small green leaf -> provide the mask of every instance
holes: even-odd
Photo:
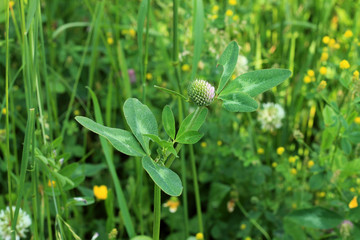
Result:
[[[252,98],[249,95],[239,92],[235,93],[231,93],[224,95],[220,95],[219,98],[220,99],[224,101],[223,104],[223,108],[231,112],[251,112],[256,111],[258,107],[258,103]]]
[[[177,136],[181,136],[184,132],[191,131],[198,131],[203,124],[206,118],[208,111],[208,109],[203,107],[204,108],[200,108],[198,113],[195,116],[196,111],[193,112],[186,117],[181,124],[181,125],[177,134]]]
[[[194,144],[198,142],[203,136],[203,134],[196,131],[188,131],[184,133],[176,138],[176,142],[184,144]]]
[[[168,135],[173,139],[175,138],[176,131],[175,130],[175,119],[172,111],[170,107],[168,105],[164,107],[162,114],[162,122],[165,130]]]
[[[234,41],[232,41],[226,48],[220,57],[218,64],[222,65],[224,69],[221,77],[220,80],[218,88],[216,92],[218,94],[223,90],[231,76],[236,66],[237,61],[239,53],[239,48],[238,44]]]
[[[245,93],[252,97],[264,92],[278,85],[284,81],[291,76],[291,71],[284,69],[262,69],[264,70],[259,70],[242,74],[232,81],[229,84],[224,90],[221,94],[226,94],[236,92],[240,92]]]
[[[106,127],[100,124],[99,124],[88,118],[80,116],[74,118],[82,125],[86,128],[106,138],[114,147],[114,148],[123,153],[130,156],[144,156],[145,154],[138,142],[135,138],[130,132],[120,129]]]
[[[142,159],[142,163],[143,167],[148,173],[154,182],[167,194],[171,196],[180,196],[182,192],[183,187],[180,179],[178,175],[174,172],[168,168],[164,166],[154,162],[150,157],[146,156],[145,155]]]
[[[144,136],[148,137],[153,141],[157,143],[158,145],[164,148],[171,147],[173,144],[172,143],[161,139],[157,136],[152,134],[144,134]]]
[[[139,141],[146,153],[150,154],[149,145],[149,138],[142,134],[149,134],[158,135],[158,128],[155,116],[153,114],[149,108],[145,105],[141,103],[138,99],[134,98],[130,98],[125,101],[124,106],[124,114],[127,122],[131,130],[138,141]]]
[[[300,225],[305,227],[317,229],[328,229],[336,227],[343,221],[343,217],[342,217],[335,212],[332,211],[321,207],[313,207],[315,208],[303,209],[294,211],[288,215],[287,214],[287,218],[291,219],[291,220]]]

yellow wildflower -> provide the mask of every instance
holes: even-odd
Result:
[[[307,75],[306,75],[303,80],[305,84],[306,83],[307,84],[311,82],[311,78]]]
[[[229,5],[236,5],[237,1],[235,0],[229,0]]]
[[[359,71],[357,70],[356,69],[353,73],[353,77],[355,78],[359,78]]]
[[[345,34],[344,32],[344,37],[349,38],[351,38],[353,36],[353,32],[350,30],[346,30]]]
[[[6,112],[6,108],[3,108],[2,110],[2,114],[5,115],[6,115],[7,111]]]
[[[75,116],[76,116],[80,115],[80,111],[77,109],[75,110],[73,111],[75,112],[73,112]]]
[[[330,37],[329,36],[325,36],[322,38],[322,42],[325,44],[328,44],[330,41]]]
[[[9,1],[9,8],[12,9],[15,4],[15,1],[11,1],[13,0]]]
[[[232,80],[236,79],[236,75],[234,74],[232,74],[231,79]]]
[[[136,33],[137,32],[133,29],[131,29],[129,30],[129,34],[131,37],[135,37]]]
[[[328,44],[330,48],[333,48],[336,43],[336,40],[332,38],[330,39]]]
[[[98,200],[103,200],[107,199],[108,193],[108,191],[107,186],[103,185],[99,186],[95,185],[93,188],[93,192],[95,196]]]
[[[205,142],[201,142],[201,147],[206,148],[207,147],[207,143]]]
[[[200,232],[196,234],[196,240],[203,240],[204,238],[204,237],[203,233]]]
[[[232,21],[238,21],[240,19],[239,16],[240,15],[234,15],[232,19],[234,20]]]
[[[107,42],[109,45],[113,45],[114,41],[112,37],[108,37],[107,40]]]
[[[344,60],[341,61],[339,65],[341,69],[346,69],[350,68],[350,65],[348,61],[344,59]]]
[[[175,213],[176,212],[178,207],[180,204],[180,202],[177,197],[171,197],[167,202],[162,205],[165,207],[169,207],[169,211],[172,213]]]
[[[279,165],[275,162],[273,162],[272,165],[273,168],[275,168]]]
[[[310,69],[307,71],[308,76],[310,77],[314,77],[315,75],[315,74],[314,70]]]
[[[216,20],[218,17],[218,15],[216,14],[212,15],[211,18],[212,20]]]
[[[221,146],[222,145],[222,141],[220,140],[218,140],[217,143],[218,146]]]
[[[257,151],[258,154],[260,155],[264,154],[264,149],[262,148],[258,148]]]
[[[327,52],[323,52],[321,55],[320,61],[327,61],[328,60],[329,54]]]
[[[307,166],[308,164],[308,168],[309,168],[313,167],[315,163],[313,162],[315,161],[312,160],[308,161]]]
[[[319,91],[323,91],[321,90],[325,89],[326,85],[327,87],[327,82],[324,80],[322,80],[319,84],[317,90]]]
[[[290,156],[288,160],[290,164],[291,163],[295,163],[297,158],[296,156]]]
[[[340,49],[340,44],[339,43],[335,43],[333,47],[335,49]]]
[[[232,16],[233,15],[233,11],[229,9],[225,12],[226,16]]]
[[[350,190],[351,192],[355,192],[357,190],[353,187],[351,187]]]
[[[297,170],[294,168],[293,168],[290,170],[291,174],[296,175],[297,174]]]
[[[184,66],[183,64],[181,68],[182,70],[182,71],[186,72],[190,70],[190,66],[188,64],[184,64]]]
[[[326,75],[327,71],[327,68],[323,66],[324,67],[321,67],[319,71],[321,75]]]
[[[356,117],[354,120],[355,123],[360,125],[360,117]]]
[[[350,209],[358,207],[357,196],[354,196],[353,198],[348,205]]]
[[[48,180],[48,186],[51,187],[55,187],[56,186],[56,182],[54,180],[52,181]]]
[[[214,5],[212,8],[212,12],[215,13],[217,13],[219,9],[219,6],[218,5]]]
[[[282,155],[283,154],[285,150],[284,147],[278,147],[277,149],[277,153],[278,155]]]
[[[146,79],[149,80],[151,80],[153,77],[151,73],[147,73],[146,75]]]
[[[245,230],[247,226],[245,225],[247,224],[241,224],[240,227],[241,230]]]

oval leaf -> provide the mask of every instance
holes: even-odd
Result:
[[[106,127],[100,124],[99,124],[88,118],[80,116],[74,118],[83,126],[91,131],[100,135],[104,137],[113,145],[115,149],[127,155],[132,156],[144,156],[145,154],[138,142],[133,135],[129,132],[125,130],[113,128]]]
[[[234,41],[232,41],[226,48],[220,57],[218,64],[222,65],[224,69],[221,77],[220,80],[218,88],[216,92],[218,94],[223,90],[231,76],[236,66],[237,61],[239,53],[239,48],[238,44]]]
[[[194,144],[198,142],[203,136],[203,134],[196,131],[188,131],[183,134],[177,137],[176,142],[184,144]]]
[[[278,85],[290,77],[291,71],[284,69],[262,69],[264,70],[259,70],[242,74],[232,81],[229,84],[225,89],[222,94],[226,94],[236,92],[240,92],[245,93],[253,97],[270,89]]]
[[[258,104],[254,99],[247,95],[239,92],[237,93],[231,93],[224,95],[219,96],[219,99],[223,100],[223,108],[231,112],[252,112],[257,110],[258,106]]]
[[[131,130],[136,138],[140,143],[145,151],[150,155],[149,144],[149,138],[142,134],[149,134],[158,135],[158,128],[155,116],[153,114],[149,108],[145,105],[141,103],[138,99],[134,98],[129,98],[131,99],[126,100],[124,104],[124,114],[127,122]]]
[[[175,119],[172,111],[170,107],[168,105],[164,107],[162,114],[162,122],[165,130],[168,135],[173,139],[175,138],[175,133],[176,135],[175,128]]]
[[[142,159],[142,163],[143,167],[148,173],[154,182],[167,194],[171,196],[180,196],[182,192],[183,186],[182,188],[182,183],[178,175],[174,172],[168,168],[159,164],[154,162],[150,157],[146,156],[145,155]]]
[[[320,229],[328,229],[336,227],[343,221],[343,218],[335,212],[332,211],[324,208],[318,207],[313,207],[315,208],[303,209],[294,211],[287,216],[287,218],[289,218],[293,221],[302,226],[311,228]]]
[[[186,117],[181,124],[180,128],[177,134],[179,136],[188,131],[198,131],[203,124],[206,118],[208,111],[208,109],[206,108],[201,108],[196,116],[194,111]]]

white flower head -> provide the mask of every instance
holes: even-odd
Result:
[[[8,207],[7,206],[6,210],[1,210],[0,213],[0,237],[5,240],[11,240],[11,235],[12,231],[11,227],[10,208]],[[27,229],[31,224],[31,219],[29,215],[24,211],[21,209],[19,209],[19,213],[17,221],[16,230],[16,240],[20,240],[20,238],[25,238],[26,236],[26,232],[29,230]],[[15,206],[13,206],[12,209],[13,215],[15,212]]]
[[[285,112],[282,106],[278,104],[272,103],[265,103],[261,105],[263,106],[262,107],[258,112],[258,116],[257,118],[260,123],[263,130],[274,131],[275,129],[279,129],[282,125],[282,120],[285,116]]]

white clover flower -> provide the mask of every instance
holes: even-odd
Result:
[[[279,129],[282,125],[282,120],[285,116],[285,112],[282,106],[278,104],[272,103],[264,103],[263,105],[262,103],[262,108],[258,111],[258,115],[257,119],[261,124],[262,129],[270,131],[274,131],[275,129]]]
[[[7,207],[6,210],[1,210],[0,213],[0,238],[4,240],[11,240],[11,228],[10,213],[10,209],[11,208]],[[17,221],[16,230],[16,240],[20,240],[20,238],[24,238],[26,237],[26,233],[28,230],[27,228],[31,225],[31,221],[30,217],[26,212],[21,209],[19,209],[19,213]],[[15,212],[15,206],[13,206],[12,209],[13,215]]]

